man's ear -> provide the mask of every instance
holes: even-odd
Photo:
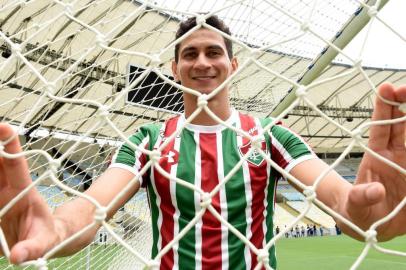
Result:
[[[173,60],[172,63],[172,73],[175,81],[178,82],[180,81],[179,78],[177,71],[177,64],[175,60]]]
[[[233,73],[237,70],[238,66],[238,61],[236,57],[233,57],[231,60],[232,73]]]

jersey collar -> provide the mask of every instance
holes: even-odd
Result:
[[[187,124],[186,124],[185,128],[189,130],[194,132],[207,133],[215,133],[219,131],[221,131],[227,128],[227,127],[221,124],[207,126],[203,125],[189,124],[191,123]],[[232,107],[230,116],[225,122],[226,124],[231,125],[235,123],[238,117],[238,112],[233,108]],[[182,124],[186,121],[185,116],[183,113],[180,117],[181,124]]]

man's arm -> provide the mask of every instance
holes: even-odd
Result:
[[[338,213],[348,218],[344,205],[345,205],[350,191],[353,186],[339,175],[336,171],[332,170],[322,179],[317,188],[316,191],[317,198]],[[329,165],[320,159],[311,159],[300,163],[293,168],[290,173],[304,184],[308,186],[312,186],[321,173],[329,169]],[[357,239],[361,239],[361,236],[352,231],[348,227],[346,233]],[[337,221],[340,225],[342,228],[341,222]]]
[[[61,206],[52,214],[48,206],[40,195],[35,189],[31,190],[0,218],[0,225],[6,237],[10,252],[10,261],[15,264],[41,257],[50,249],[87,225],[93,222],[95,206],[84,198],[78,198]],[[8,202],[20,193],[32,182],[25,157],[19,157],[10,159],[0,156],[0,210],[4,207]],[[85,192],[94,198],[103,206],[107,206],[121,190],[125,188],[134,176],[131,172],[118,168],[110,168]],[[14,139],[4,145],[4,152],[10,154],[18,154],[22,151],[18,137],[8,124],[0,124],[0,142],[7,142],[13,135]],[[94,228],[58,252],[58,255],[65,255],[73,253],[92,241],[94,234],[99,227],[94,225]],[[112,216],[139,188],[138,181],[124,197],[108,210],[108,217]],[[0,248],[0,254],[5,253]]]
[[[84,198],[77,198],[64,204],[55,210],[54,216],[60,230],[62,240],[67,238],[94,221],[96,206]],[[134,175],[130,172],[124,169],[118,168],[109,168],[106,172],[101,175],[90,187],[85,193],[99,202],[103,206],[107,206],[121,191],[125,189]],[[89,244],[100,227],[101,226],[97,225],[76,240],[71,243],[62,250],[57,253],[57,256],[64,256],[72,254],[80,250]],[[138,180],[123,197],[107,210],[107,220],[111,218],[118,210],[123,205],[139,190],[140,186]]]
[[[330,172],[321,182],[316,191],[318,198],[331,208],[357,225],[364,230],[368,229],[373,223],[389,214],[406,196],[406,178],[405,173],[395,169],[366,152],[360,165],[355,184],[351,185],[335,172]],[[381,156],[393,162],[402,168],[406,169],[406,156],[405,137],[406,125],[404,120],[398,123],[390,125],[375,125],[370,128],[368,147]],[[312,185],[316,179],[329,166],[320,160],[316,159],[300,163],[291,170],[292,175],[308,186]],[[377,228],[378,233],[377,240],[387,240],[406,233],[406,210],[404,206],[401,211],[392,219]],[[406,115],[396,106],[392,106],[377,98],[372,119],[373,121],[402,118]],[[387,100],[399,103],[406,103],[406,85],[396,88],[389,84],[384,84],[379,87],[379,94]],[[337,221],[344,232],[358,239],[363,238],[339,221]]]

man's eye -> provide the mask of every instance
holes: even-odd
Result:
[[[207,54],[210,56],[216,56],[221,55],[221,53],[217,51],[211,51]]]
[[[196,54],[193,52],[190,52],[186,53],[182,56],[185,58],[191,58],[195,57]]]

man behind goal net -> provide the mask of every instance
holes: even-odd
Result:
[[[102,264],[92,268],[134,269],[277,269],[275,246],[279,239],[305,219],[311,208],[317,206],[333,217],[342,231],[352,237],[365,242],[365,248],[353,265],[358,267],[371,247],[389,253],[406,257],[405,251],[383,250],[376,242],[389,240],[406,233],[406,162],[405,139],[406,83],[404,70],[366,67],[363,63],[373,31],[373,23],[379,24],[397,40],[399,55],[405,47],[405,34],[380,17],[389,1],[349,1],[345,3],[318,1],[214,1],[183,3],[179,1],[7,1],[0,8],[2,17],[0,37],[2,44],[1,80],[0,169],[0,234],[1,254],[12,264],[61,269],[72,266],[74,261],[52,264],[51,258],[70,255],[95,245],[109,247],[99,252]],[[305,207],[279,231],[275,234],[277,183],[286,180],[305,196]],[[334,170],[348,155],[364,153],[353,184]],[[364,30],[357,53],[345,50],[346,45]],[[337,159],[329,165],[318,157],[335,152]]]

